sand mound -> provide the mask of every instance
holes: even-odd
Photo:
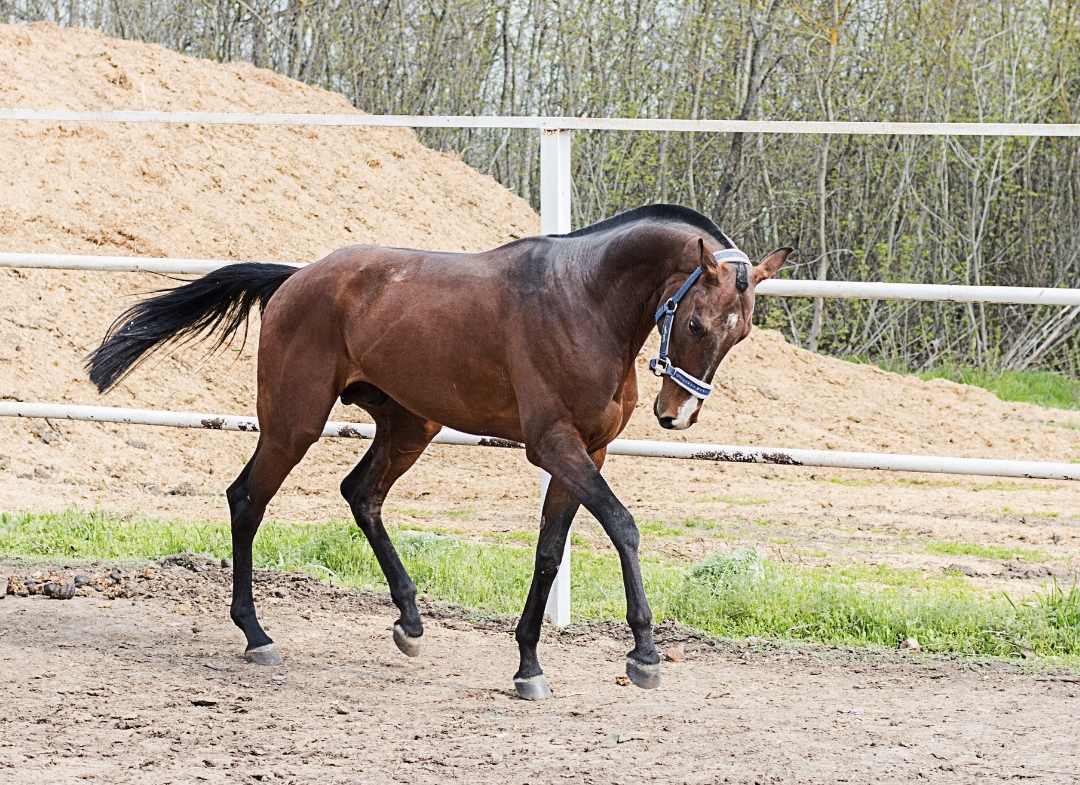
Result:
[[[1047,425],[1080,422],[1080,413],[1047,409],[1029,404],[1003,402],[987,390],[943,380],[928,381],[828,357],[790,346],[778,331],[756,329],[746,341],[736,347],[722,365],[700,423],[675,437],[681,440],[823,449],[1065,461],[1077,456],[1075,431]],[[629,429],[639,438],[656,438],[645,416],[633,418]],[[657,388],[643,357],[639,359],[639,374],[653,395]],[[639,409],[651,408],[652,398],[643,397]]]
[[[406,130],[242,128],[0,123],[0,236],[4,250],[310,261],[348,242],[371,242],[453,250],[485,248],[538,230],[537,219],[526,203],[454,158],[426,149]],[[788,347],[778,333],[757,331],[726,361],[700,424],[674,436],[659,429],[649,411],[658,384],[641,363],[642,403],[627,436],[725,443],[1064,460],[1075,456],[1075,432],[1046,426],[1049,421],[1079,421],[1080,416],[1000,401],[984,391],[943,382],[928,383]],[[197,348],[158,357],[102,399],[85,380],[80,361],[134,294],[164,283],[151,275],[4,270],[0,275],[0,396],[14,400],[57,401],[194,411],[254,413],[254,341],[207,362]],[[221,495],[255,445],[252,436],[103,425],[0,420],[0,509],[55,508],[70,502],[140,511],[223,517],[227,513]],[[351,112],[343,98],[243,64],[222,65],[188,58],[160,47],[106,38],[95,32],[36,25],[0,28],[0,106],[29,108],[243,110],[274,112]],[[510,517],[530,516],[536,504],[535,472],[517,452],[435,448],[398,486],[401,494],[441,508],[481,498]],[[356,443],[320,443],[289,480],[273,514],[300,519],[348,514],[335,488],[361,450]],[[664,497],[674,466],[655,464],[638,479]],[[335,419],[362,419],[362,413],[338,407]]]
[[[18,250],[310,261],[346,244],[369,242],[446,250],[479,250],[538,230],[537,218],[525,202],[454,158],[426,149],[405,129],[306,129],[95,124],[7,123],[0,124],[0,179],[5,197],[0,203],[0,232],[8,248]],[[0,107],[87,110],[235,111],[358,114],[344,98],[242,63],[224,65],[184,57],[161,47],[107,38],[96,32],[37,25],[28,27],[0,26]]]

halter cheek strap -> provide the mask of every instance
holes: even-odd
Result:
[[[655,322],[659,324],[662,318],[664,323],[660,326],[661,339],[658,357],[650,360],[649,367],[656,376],[669,376],[673,381],[692,395],[703,400],[712,392],[712,385],[687,373],[671,363],[668,357],[668,351],[674,317],[678,304],[703,273],[702,267],[698,267],[671,298],[666,301],[655,313]],[[749,285],[747,268],[750,259],[744,253],[736,248],[730,248],[713,255],[718,263],[731,262],[736,264],[736,289],[740,294],[745,292]]]

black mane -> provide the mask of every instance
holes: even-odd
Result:
[[[647,219],[668,222],[675,222],[689,225],[704,231],[728,248],[735,248],[734,244],[711,219],[695,210],[684,206],[658,203],[635,208],[564,235],[554,235],[571,238],[587,236]]]

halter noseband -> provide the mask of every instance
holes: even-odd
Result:
[[[656,324],[663,318],[663,324],[660,329],[661,339],[658,357],[650,360],[649,367],[657,377],[669,376],[673,381],[692,395],[703,400],[712,392],[712,385],[689,374],[671,363],[668,358],[668,350],[673,320],[678,304],[692,286],[702,275],[703,271],[700,265],[689,277],[673,296],[658,309],[655,315]],[[730,262],[736,263],[736,289],[741,294],[745,292],[749,285],[747,269],[750,260],[745,253],[735,247],[713,254],[717,263]]]

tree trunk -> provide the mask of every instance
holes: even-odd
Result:
[[[755,112],[760,92],[767,70],[763,68],[763,61],[769,48],[773,16],[780,0],[769,0],[763,20],[759,25],[750,17],[750,29],[753,37],[746,84],[746,93],[737,120],[748,120]],[[738,132],[732,135],[731,144],[720,181],[715,211],[717,222],[721,222],[729,200],[738,185],[745,134]]]

